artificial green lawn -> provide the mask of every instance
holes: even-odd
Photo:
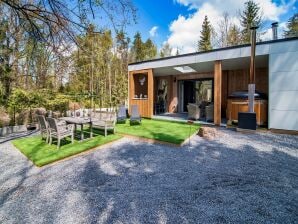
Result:
[[[182,123],[166,121],[146,119],[142,119],[141,125],[135,124],[131,126],[128,119],[125,124],[117,124],[116,128],[116,132],[120,134],[124,134],[153,139],[157,140],[176,144],[180,144],[191,135],[195,133],[199,129],[199,125],[197,124],[190,125],[186,123]]]
[[[13,141],[14,146],[17,148],[37,166],[42,166],[62,159],[96,147],[113,141],[121,138],[121,136],[116,134],[110,134],[106,137],[100,135],[88,140],[87,139],[81,142],[75,140],[72,145],[70,139],[66,139],[66,143],[61,142],[63,145],[58,150],[56,144],[50,145],[46,144],[44,140],[42,140],[40,136],[36,136],[23,138],[18,139]]]
[[[75,140],[73,145],[69,138],[62,142],[60,149],[57,149],[56,144],[49,145],[45,143],[45,141],[41,139],[41,136],[36,136],[17,139],[13,141],[14,145],[37,166],[42,166],[65,158],[113,141],[121,138],[121,134],[125,134],[172,143],[176,144],[180,144],[187,138],[199,129],[199,125],[173,122],[147,119],[142,119],[141,125],[135,124],[131,126],[128,119],[125,124],[117,124],[116,129],[116,134],[110,134],[106,137],[103,136],[99,130],[94,130],[95,137],[91,139],[87,139],[81,142]],[[84,133],[88,136],[90,133]]]

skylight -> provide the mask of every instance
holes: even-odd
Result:
[[[181,72],[182,73],[189,73],[196,72],[194,69],[188,66],[180,66],[178,67],[174,67],[174,69]]]

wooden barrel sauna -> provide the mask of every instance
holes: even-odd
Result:
[[[228,121],[238,122],[238,112],[248,112],[248,92],[246,91],[237,91],[228,96],[227,105],[227,111],[226,113]],[[267,113],[268,109],[268,102],[266,94],[261,93],[256,91],[255,95],[254,106],[254,112],[256,113],[257,123],[260,126],[267,125],[268,119]]]

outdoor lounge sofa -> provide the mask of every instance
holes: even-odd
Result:
[[[92,127],[104,130],[104,134],[105,138],[107,136],[107,132],[108,130],[112,130],[113,133],[115,133],[116,115],[116,113],[114,112],[108,112],[98,111],[93,113],[92,122]]]

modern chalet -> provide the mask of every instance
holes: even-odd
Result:
[[[197,105],[200,110],[199,120],[206,121],[207,112],[206,108],[212,108],[212,121],[216,126],[229,121],[237,121],[238,112],[246,112],[248,108],[247,92],[249,81],[249,73],[251,48],[248,44],[230,47],[163,58],[129,64],[129,105],[138,105],[142,116],[150,118],[163,114],[167,116],[187,113],[189,104]],[[256,91],[254,109],[257,115],[257,122],[259,126],[264,126],[271,129],[298,131],[298,38],[289,38],[256,43],[255,76]]]

